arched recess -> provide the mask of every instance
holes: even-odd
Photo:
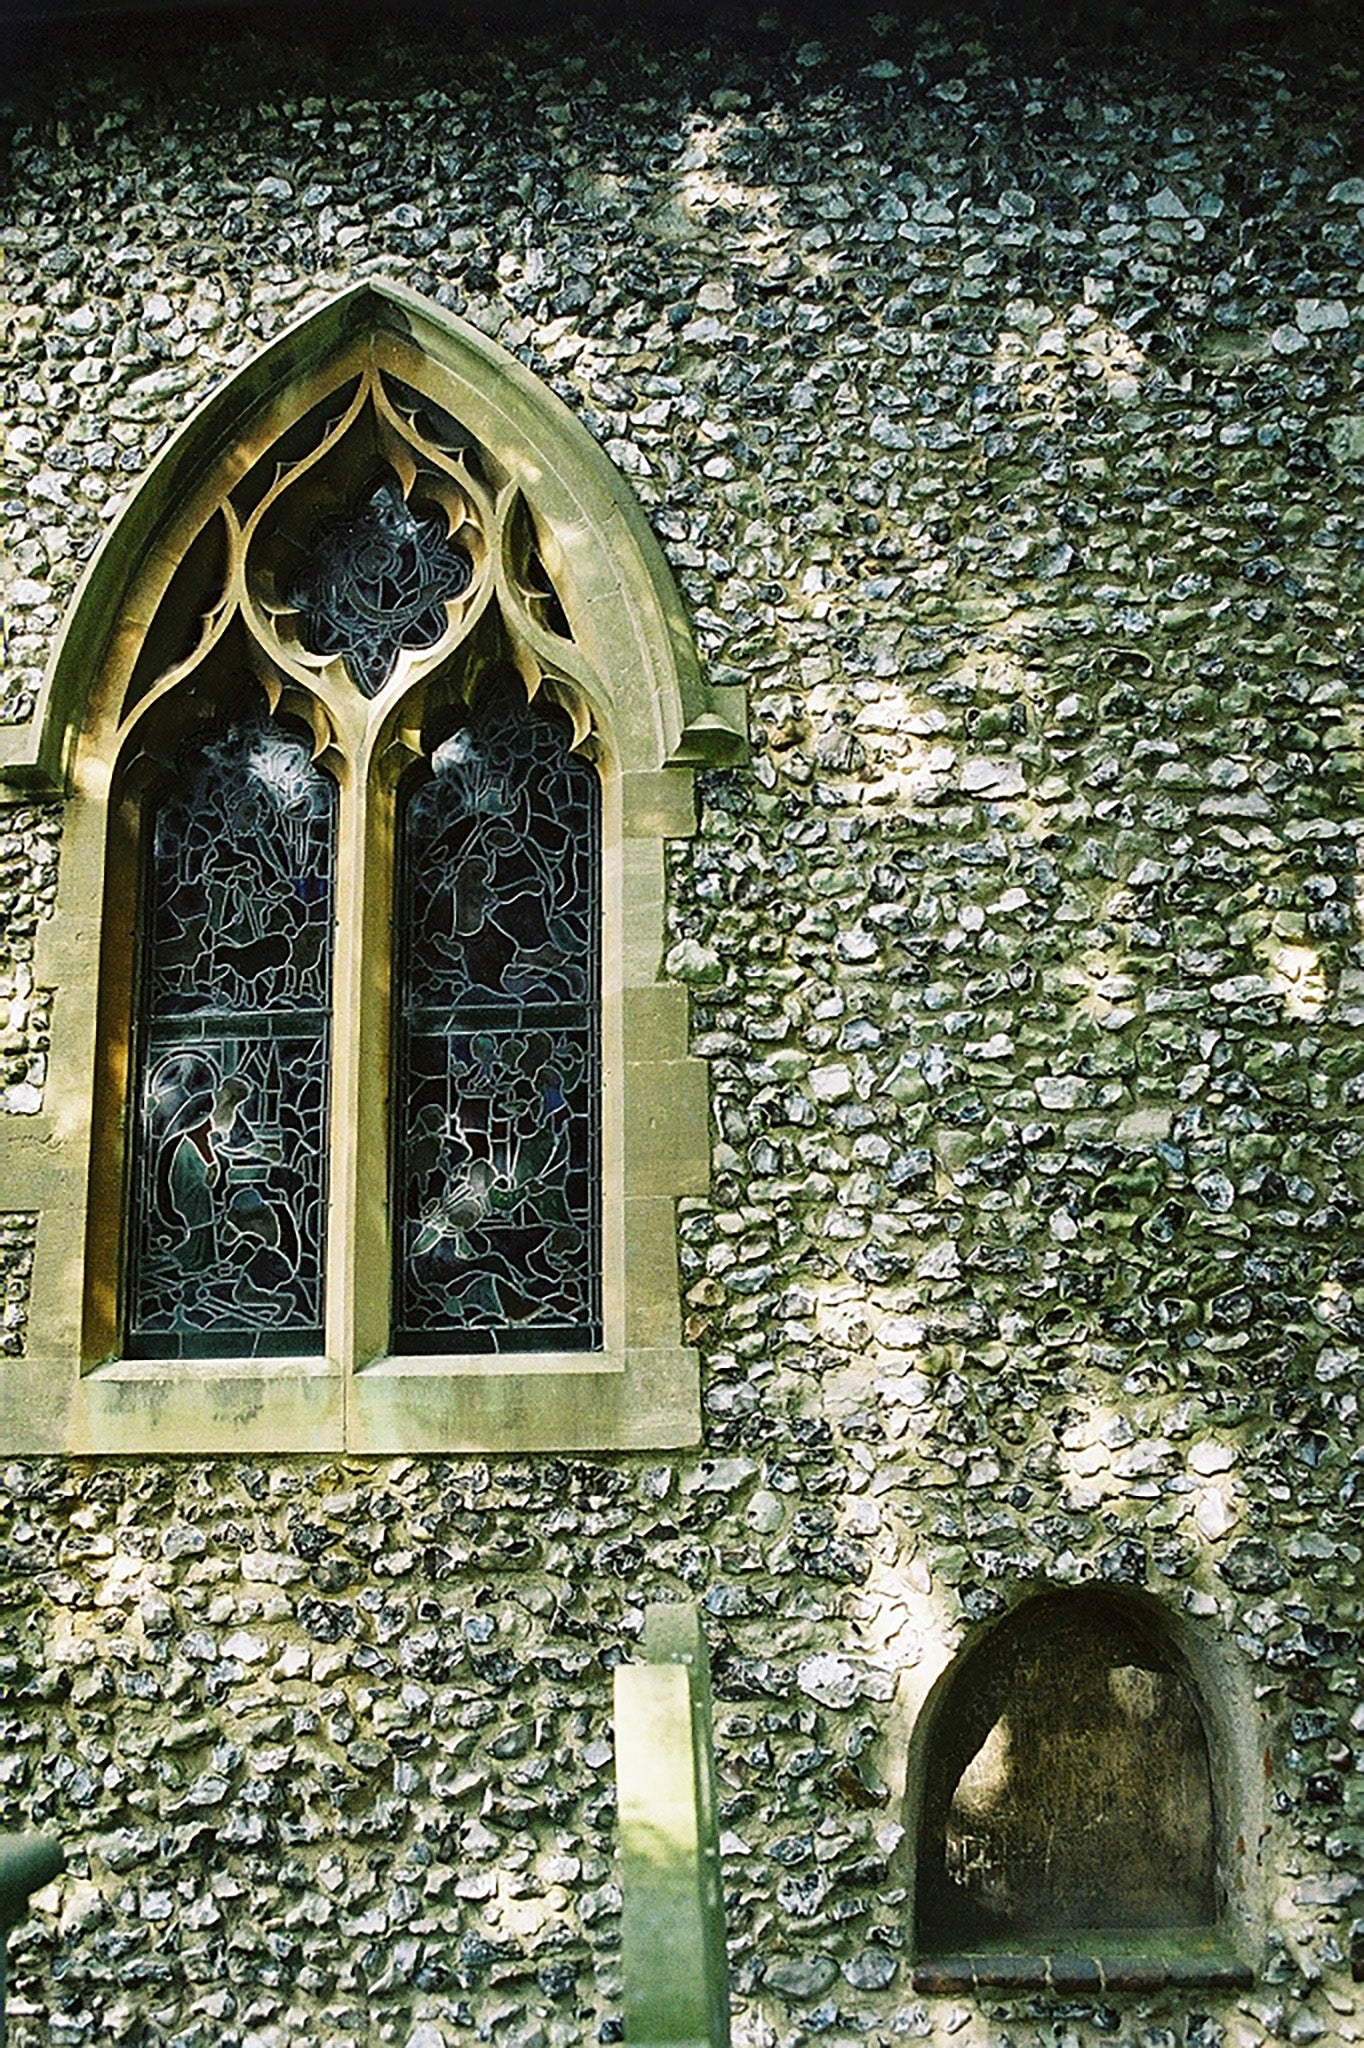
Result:
[[[59,901],[36,970],[57,991],[47,1103],[7,1147],[8,1199],[40,1213],[28,1352],[0,1381],[0,1441],[13,1450],[549,1448],[667,1446],[699,1437],[697,1360],[679,1341],[675,1199],[706,1185],[709,1153],[704,1069],[686,1054],[686,992],[662,981],[664,841],[694,830],[693,768],[743,758],[742,694],[705,685],[673,580],[632,491],[564,405],[487,337],[402,287],[374,280],[343,294],[281,336],[218,390],[172,438],[104,541],[70,606],[31,728],[4,735],[3,779],[66,797]],[[601,1345],[578,1352],[395,1355],[389,1336],[390,945],[396,792],[461,721],[494,670],[568,721],[571,745],[601,779]],[[129,1358],[120,1299],[126,1230],[130,1074],[136,1061],[134,932],[148,806],[193,745],[239,716],[272,718],[301,735],[339,792],[325,1344],[316,1357]]]
[[[1089,1586],[1035,1594],[971,1641],[938,1679],[919,1718],[910,1754],[905,1821],[910,1860],[915,1982],[921,1990],[1021,1986],[1152,1988],[1164,1982],[1247,1983],[1258,1907],[1253,1706],[1231,1660],[1200,1631],[1153,1599],[1125,1589]]]

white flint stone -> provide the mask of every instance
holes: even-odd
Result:
[[[1350,313],[1343,301],[1306,298],[1296,301],[1296,326],[1305,334],[1346,330],[1350,324]]]
[[[922,1322],[913,1317],[893,1314],[885,1317],[878,1325],[875,1332],[877,1343],[889,1351],[915,1351],[922,1345],[925,1335],[925,1328]]]
[[[1173,187],[1167,185],[1146,201],[1146,212],[1151,218],[1180,221],[1190,218],[1189,209]]]
[[[683,1491],[688,1494],[717,1492],[724,1493],[733,1492],[755,1474],[758,1468],[752,1460],[742,1456],[705,1460],[687,1474],[683,1482]]]
[[[270,1645],[265,1639],[249,1631],[240,1630],[225,1638],[222,1647],[223,1656],[247,1665],[252,1665],[262,1662],[269,1655]]]
[[[1027,785],[1023,769],[1017,761],[987,756],[968,759],[962,766],[961,787],[964,793],[994,799],[1005,799],[1024,795]]]
[[[889,1404],[914,1410],[924,1406],[932,1397],[932,1383],[924,1374],[916,1372],[909,1372],[900,1377],[879,1379],[876,1384],[876,1393],[881,1400]]]
[[[1087,1098],[1089,1084],[1085,1077],[1074,1075],[1037,1076],[1032,1087],[1044,1109],[1067,1110],[1077,1107]]]
[[[817,1101],[830,1104],[845,1100],[852,1095],[854,1086],[851,1070],[846,1065],[837,1064],[814,1069],[809,1077],[811,1091]]]
[[[797,1684],[805,1695],[830,1708],[845,1708],[854,1705],[862,1689],[862,1672],[849,1659],[830,1652],[819,1652],[802,1660],[797,1667]]]
[[[694,985],[710,985],[723,980],[723,965],[714,950],[691,938],[678,941],[667,953],[664,963],[664,971],[670,978]]]
[[[1271,347],[1279,354],[1287,356],[1296,355],[1309,346],[1308,338],[1298,327],[1288,324],[1281,324],[1272,331],[1270,338]]]
[[[1229,1533],[1239,1518],[1233,1498],[1223,1487],[1209,1487],[1200,1496],[1194,1510],[1194,1520],[1199,1533],[1209,1542],[1219,1541]]]
[[[955,1242],[949,1239],[931,1249],[921,1257],[916,1266],[918,1278],[936,1280],[948,1280],[957,1278],[960,1273],[960,1260]]]

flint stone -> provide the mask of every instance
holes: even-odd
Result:
[[[994,799],[1006,799],[1026,794],[1026,780],[1021,767],[1016,761],[984,757],[968,759],[962,768],[961,787],[964,793]]]
[[[718,955],[711,949],[692,939],[682,939],[669,950],[664,963],[665,973],[671,978],[692,986],[713,986],[723,980],[724,970]]]
[[[915,1351],[922,1345],[925,1335],[924,1325],[916,1319],[906,1316],[891,1315],[884,1318],[876,1330],[876,1342],[887,1350],[900,1351]]]
[[[706,1459],[693,1471],[687,1474],[683,1483],[685,1492],[689,1494],[713,1492],[732,1493],[756,1473],[758,1467],[752,1460],[739,1456],[730,1458]]]
[[[1257,1538],[1245,1538],[1233,1546],[1218,1567],[1221,1577],[1237,1591],[1255,1593],[1277,1591],[1287,1584],[1288,1573],[1274,1549],[1267,1541]]]
[[[226,1639],[222,1645],[222,1655],[246,1665],[260,1663],[269,1655],[270,1645],[264,1638],[246,1631],[238,1631]]]
[[[807,1959],[790,1959],[769,1965],[764,1972],[764,1983],[792,2002],[805,2002],[820,1996],[830,1988],[838,1974],[837,1966],[831,1957],[818,1955]]]
[[[842,1975],[855,1990],[868,1991],[881,1990],[890,1984],[896,1975],[898,1964],[894,1956],[884,1949],[867,1949],[844,1964]]]
[[[877,1380],[875,1390],[880,1400],[893,1406],[915,1409],[921,1408],[927,1404],[932,1394],[932,1383],[924,1374],[912,1371],[899,1377],[884,1377]]]
[[[837,1709],[847,1708],[855,1703],[862,1691],[862,1673],[850,1660],[829,1652],[820,1652],[801,1661],[797,1668],[797,1682],[801,1691],[821,1704]]]
[[[1332,422],[1327,434],[1327,444],[1331,454],[1338,463],[1349,464],[1364,461],[1364,415],[1344,415]]]
[[[851,1072],[844,1064],[815,1069],[810,1078],[811,1091],[817,1101],[831,1105],[852,1096],[854,1086]]]
[[[1364,1879],[1351,1871],[1307,1877],[1300,1882],[1293,1892],[1294,1904],[1301,1906],[1338,1906],[1346,1903],[1364,1888]]]
[[[1296,326],[1305,334],[1345,330],[1350,326],[1350,315],[1344,303],[1338,300],[1322,300],[1307,298],[1296,301]]]
[[[1270,337],[1270,344],[1276,353],[1287,356],[1291,356],[1299,353],[1310,345],[1307,337],[1295,325],[1283,324],[1274,329]]]
[[[1167,185],[1146,202],[1146,212],[1151,218],[1180,221],[1190,218],[1189,209],[1174,189]]]
[[[1234,1502],[1223,1488],[1212,1488],[1198,1503],[1194,1515],[1195,1524],[1202,1536],[1209,1541],[1219,1541],[1235,1526],[1238,1516]]]

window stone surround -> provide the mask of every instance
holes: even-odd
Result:
[[[400,285],[374,280],[347,292],[282,336],[196,413],[161,455],[98,552],[72,603],[32,726],[4,730],[0,774],[16,787],[68,794],[57,906],[39,936],[35,975],[58,991],[54,1058],[43,1111],[5,1141],[10,1205],[38,1213],[28,1350],[0,1382],[0,1435],[18,1451],[658,1449],[700,1440],[697,1355],[680,1340],[674,1204],[708,1188],[708,1110],[704,1063],[688,1055],[686,990],[661,980],[664,843],[694,831],[693,768],[743,754],[740,691],[706,688],[672,580],[633,493],[566,408],[495,343]],[[115,935],[133,929],[136,913],[137,765],[128,766],[140,729],[183,701],[182,664],[137,703],[142,648],[181,564],[217,515],[227,491],[330,392],[386,371],[446,410],[490,452],[528,504],[573,632],[570,646],[523,627],[592,732],[603,782],[603,1279],[606,1338],[601,1352],[409,1357],[388,1354],[385,1174],[368,1168],[387,1153],[387,952],[392,863],[391,786],[414,751],[421,692],[440,663],[400,656],[398,682],[372,706],[353,691],[333,692],[322,711],[341,727],[343,778],[364,791],[364,818],[342,834],[335,1006],[327,1354],[313,1359],[146,1360],[118,1356],[117,1281],[124,1174],[120,1133],[129,1066],[130,952]],[[306,669],[252,647],[269,692],[324,688]],[[228,596],[246,617],[253,602],[239,558],[229,571]],[[515,602],[506,559],[493,564],[499,600]]]

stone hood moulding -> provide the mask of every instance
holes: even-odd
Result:
[[[39,793],[65,789],[89,683],[106,659],[133,578],[160,556],[167,580],[177,558],[176,532],[210,472],[225,461],[240,475],[298,411],[294,394],[332,364],[363,356],[381,336],[394,354],[442,373],[456,416],[517,478],[581,585],[582,607],[575,624],[612,701],[613,729],[624,758],[634,737],[650,765],[723,765],[746,756],[743,692],[706,683],[671,573],[632,489],[568,408],[511,354],[471,325],[397,282],[373,278],[342,293],[280,334],[195,410],[162,450],[113,523],[81,579],[56,640],[31,723],[0,729],[0,782]],[[590,645],[593,623],[603,630],[599,646]]]

